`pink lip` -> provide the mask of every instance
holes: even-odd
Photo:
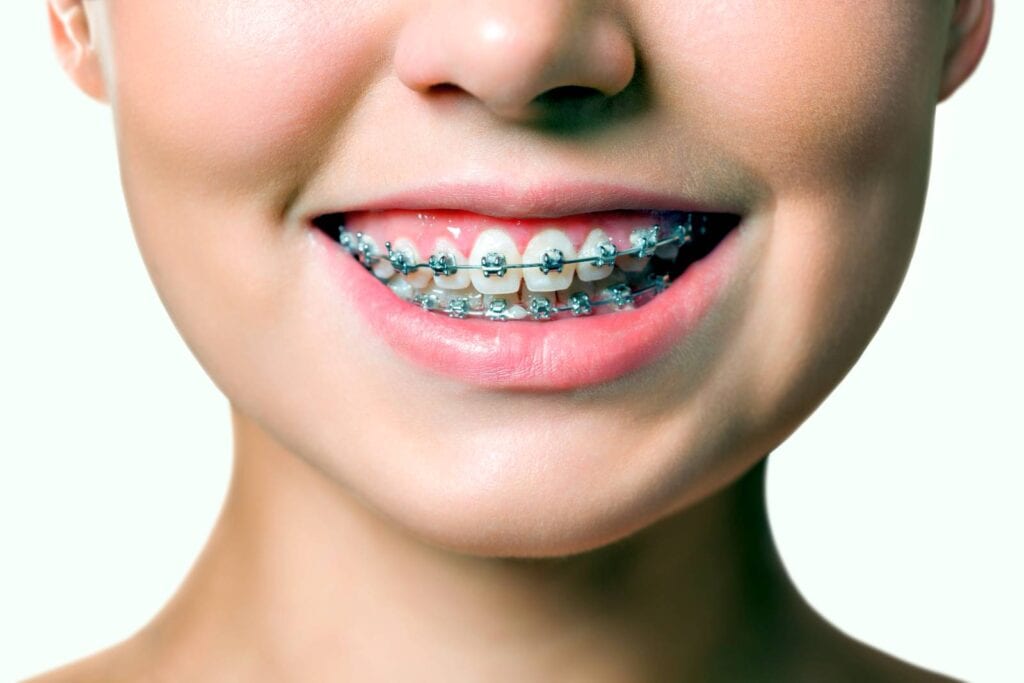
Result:
[[[324,208],[306,217],[307,224],[316,215],[331,212],[344,212],[395,209],[465,210],[494,217],[511,218],[548,218],[603,211],[626,210],[692,211],[744,213],[743,207],[702,199],[699,203],[690,198],[614,184],[582,182],[571,183],[553,179],[526,187],[503,183],[444,182],[428,187],[416,188],[350,205],[341,198],[324,197]]]
[[[690,266],[666,291],[634,310],[585,317],[538,321],[497,321],[451,318],[441,313],[424,311],[398,297],[320,230],[312,230],[325,265],[342,298],[351,303],[379,339],[408,361],[430,372],[476,386],[494,389],[538,391],[564,391],[609,382],[657,361],[692,332],[714,304],[737,262],[741,224],[724,238],[710,254]]]

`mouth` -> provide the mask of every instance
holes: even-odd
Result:
[[[548,217],[499,217],[450,208],[426,209],[404,206],[319,213],[307,218],[327,284],[338,291],[339,307],[353,310],[362,321],[368,341],[439,377],[483,388],[535,392],[566,391],[606,383],[653,365],[679,344],[700,343],[694,332],[739,268],[744,220],[741,214],[695,210],[612,210]]]
[[[692,265],[709,255],[742,220],[738,214],[688,211],[610,211],[544,219],[507,219],[454,210],[367,210],[321,214],[310,223],[366,269],[397,298],[426,311],[458,319],[477,318],[493,322],[522,321],[547,322],[633,310],[642,306],[674,284]]]

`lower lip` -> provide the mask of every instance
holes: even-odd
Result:
[[[656,362],[690,335],[717,300],[737,260],[741,224],[729,232],[710,254],[693,264],[664,291],[636,309],[591,316],[560,318],[549,321],[496,321],[452,318],[442,313],[425,311],[395,295],[359,262],[321,231],[311,229],[333,280],[380,340],[411,363],[438,375],[483,388],[534,391],[565,391],[611,382]]]

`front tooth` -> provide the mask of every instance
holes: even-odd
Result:
[[[391,248],[395,251],[400,251],[405,253],[410,259],[412,263],[425,263],[425,259],[422,258],[415,244],[410,239],[403,237],[397,238]],[[432,271],[428,268],[424,266],[417,269],[409,271],[407,275],[402,276],[411,285],[416,288],[423,288],[428,286],[432,280]]]
[[[556,260],[559,252],[563,260],[576,259],[576,253],[571,241],[563,231],[555,229],[547,229],[540,232],[530,240],[522,256],[522,263],[545,263],[545,253]],[[550,269],[546,274],[538,267],[524,268],[523,278],[527,289],[533,292],[552,292],[567,288],[572,281],[577,264],[562,264],[560,273],[557,269]]]
[[[509,294],[519,291],[523,275],[521,268],[506,266],[523,263],[513,238],[504,230],[493,228],[484,231],[477,237],[469,258],[469,264],[482,265],[485,257],[494,254],[504,259],[505,273],[500,276],[495,270],[486,275],[484,270],[473,268],[470,272],[470,279],[474,287],[480,292],[486,294]]]
[[[607,277],[612,271],[614,267],[613,263],[601,266],[597,266],[590,262],[582,262],[577,265],[576,275],[580,280],[588,282],[596,281]],[[598,228],[590,231],[579,251],[579,257],[593,257],[600,256],[599,245],[606,242],[610,243],[610,239],[602,229]]]
[[[446,275],[434,272],[434,281],[437,286],[444,289],[464,289],[471,284],[470,275],[467,269],[456,269],[454,274]],[[452,255],[456,264],[461,265],[467,264],[465,257],[453,241],[444,238],[440,238],[436,241],[433,254],[437,256],[448,254]]]

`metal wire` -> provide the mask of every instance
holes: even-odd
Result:
[[[591,256],[583,256],[567,259],[559,249],[549,249],[544,255],[544,260],[538,263],[506,263],[504,255],[497,252],[489,252],[482,257],[481,264],[457,263],[453,252],[443,250],[433,255],[424,263],[411,263],[411,257],[407,252],[394,250],[390,241],[385,242],[386,256],[381,256],[361,231],[353,233],[342,229],[339,236],[339,242],[343,248],[367,265],[372,266],[382,259],[389,261],[396,271],[405,275],[421,268],[429,268],[438,276],[454,275],[457,270],[483,270],[485,277],[495,275],[500,277],[510,268],[537,268],[545,274],[552,270],[560,273],[564,265],[589,262],[598,267],[613,264],[615,259],[620,256],[648,257],[661,247],[673,244],[684,245],[693,240],[694,231],[702,235],[706,230],[707,215],[702,216],[702,224],[694,228],[692,213],[685,223],[677,224],[670,229],[667,237],[659,239],[660,226],[655,225],[637,229],[632,232],[630,239],[633,246],[619,251],[609,239],[599,243],[598,249],[602,253]]]
[[[502,276],[511,268],[537,268],[546,273],[552,270],[560,273],[564,265],[589,262],[598,267],[614,264],[615,258],[622,256],[647,257],[663,246],[675,244],[682,246],[692,241],[695,233],[702,235],[707,231],[707,216],[702,214],[699,226],[694,227],[694,214],[687,214],[686,221],[675,225],[668,232],[668,236],[659,238],[660,227],[656,225],[635,229],[630,236],[632,247],[619,251],[609,239],[598,244],[598,255],[566,259],[560,250],[552,249],[545,252],[543,262],[510,264],[504,262],[504,256],[496,252],[486,253],[479,264],[456,263],[454,253],[443,251],[432,255],[427,263],[410,263],[411,258],[407,252],[394,250],[390,242],[385,242],[387,256],[382,256],[361,232],[352,233],[341,229],[338,243],[369,270],[380,260],[387,260],[398,273],[407,274],[420,268],[430,268],[436,276],[453,275],[459,269],[483,270],[486,278],[492,275]],[[601,291],[609,294],[609,298],[593,299],[584,291],[573,292],[566,304],[556,305],[544,296],[531,296],[525,308],[526,314],[514,318],[512,305],[502,298],[492,298],[483,309],[471,307],[469,297],[451,295],[444,306],[436,293],[419,293],[406,300],[426,311],[444,313],[454,318],[484,318],[495,321],[524,320],[546,321],[568,314],[574,317],[592,315],[595,308],[610,305],[620,310],[634,304],[639,297],[657,295],[669,286],[667,275],[649,274],[646,283],[635,289],[624,283],[615,284]],[[387,284],[388,278],[377,277],[382,282]]]

